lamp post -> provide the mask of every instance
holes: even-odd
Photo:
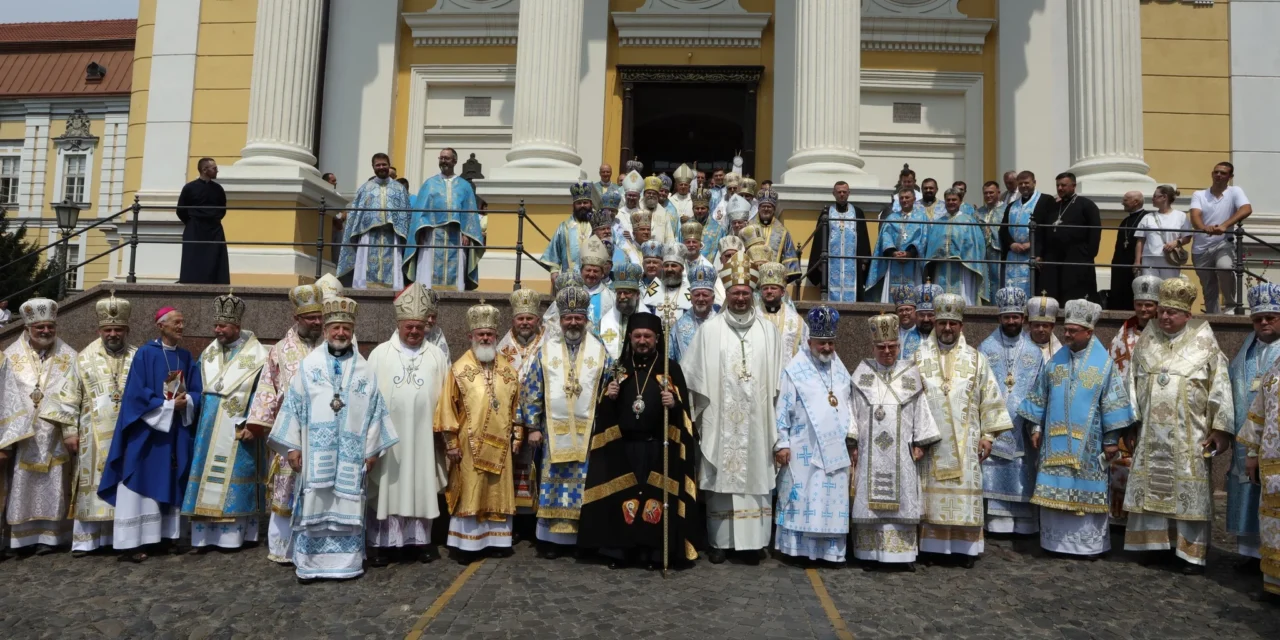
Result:
[[[84,205],[72,202],[69,197],[60,203],[54,203],[53,207],[55,211],[57,224],[61,232],[62,241],[59,253],[59,258],[63,272],[60,276],[58,290],[58,300],[63,299],[66,295],[69,252],[69,241],[71,234],[77,226],[80,213]]]

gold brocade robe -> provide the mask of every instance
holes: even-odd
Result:
[[[966,344],[963,335],[959,336],[955,345],[945,355],[939,346],[936,329],[920,346],[915,357],[925,385],[925,393],[941,438],[925,455],[921,476],[924,499],[924,521],[935,525],[981,527],[984,523],[982,470],[979,458],[979,445],[982,439],[994,439],[997,434],[1012,429],[1012,423],[995,377],[984,354]]]
[[[1162,515],[1181,520],[1202,521],[1212,520],[1211,464],[1202,456],[1200,444],[1213,429],[1234,435],[1234,407],[1226,357],[1219,347],[1209,323],[1201,319],[1192,319],[1178,336],[1170,338],[1154,322],[1150,322],[1139,339],[1126,372],[1136,412],[1142,424],[1126,489],[1124,508],[1128,512]]]
[[[514,480],[509,459],[520,379],[507,357],[500,353],[495,356],[491,380],[487,380],[483,367],[469,350],[453,364],[446,378],[436,410],[435,430],[444,435],[446,449],[461,448],[461,462],[449,464],[447,488],[445,492],[450,514],[457,517],[475,517],[480,520],[501,520],[515,513]]]
[[[79,353],[75,362],[75,368],[55,397],[43,403],[40,417],[60,427],[63,439],[77,435],[79,444],[73,487],[71,517],[81,521],[112,521],[114,514],[113,507],[96,494],[114,434],[124,387],[137,347],[128,346],[118,354],[109,354],[99,338]]]
[[[0,433],[0,448],[12,447],[10,454],[9,473],[10,490],[5,515],[10,525],[24,524],[35,520],[60,521],[66,517],[70,497],[71,455],[63,444],[62,429],[39,418],[40,407],[51,401],[72,374],[77,352],[60,339],[56,339],[43,363],[28,344],[24,333],[3,352],[20,391],[18,399],[26,413],[26,420],[9,423]],[[37,406],[32,395],[38,389],[41,402]]]
[[[790,304],[784,300],[778,311],[770,314],[761,303],[759,309],[761,317],[775,326],[778,330],[781,337],[783,352],[781,357],[784,368],[800,350],[807,347],[809,332],[808,325],[800,313]]]

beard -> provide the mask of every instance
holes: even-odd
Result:
[[[779,297],[779,299],[772,301],[764,300],[763,304],[767,312],[772,313],[776,313],[782,307],[782,301]]]
[[[536,329],[522,330],[518,329],[514,332],[516,338],[523,343],[528,343],[537,333]]]
[[[334,350],[339,351],[343,351],[351,347],[351,340],[348,338],[329,338],[327,341],[328,346]]]
[[[669,276],[664,275],[662,279],[663,284],[667,287],[674,288],[679,288],[683,282],[683,274],[679,275]]]
[[[57,335],[49,337],[39,337],[33,334],[29,334],[29,344],[37,350],[44,350],[50,348],[54,343]]]
[[[626,300],[616,300],[615,304],[621,315],[626,316],[634,314],[638,305],[638,300],[635,298],[631,298]]]
[[[103,338],[103,344],[107,350],[114,352],[120,351],[124,346],[125,341],[123,337],[116,337],[112,338]]]
[[[473,354],[478,361],[484,364],[492,363],[496,357],[496,347],[493,345],[483,345],[473,341],[471,348]]]
[[[581,342],[584,336],[584,331],[581,329],[568,329],[563,331],[563,335],[566,341],[572,344],[577,344]]]
[[[644,207],[647,209],[653,209],[657,208],[658,204],[658,198],[654,197],[647,197],[643,199]]]
[[[1003,334],[1007,337],[1012,338],[1018,336],[1021,332],[1021,327],[1013,327],[1001,325],[1001,329]]]
[[[814,356],[817,361],[822,364],[830,364],[833,360],[835,354],[824,354],[814,353]]]

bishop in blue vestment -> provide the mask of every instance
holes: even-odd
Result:
[[[412,207],[415,211],[410,224],[410,236],[416,244],[432,246],[421,249],[410,247],[405,250],[404,263],[413,280],[428,288],[438,287],[453,287],[460,291],[476,289],[479,283],[478,263],[483,251],[484,236],[474,190],[470,182],[452,173],[457,159],[452,149],[444,149],[439,158],[441,173],[426,180],[414,198]]]
[[[374,157],[375,176],[359,187],[352,201],[343,228],[337,271],[338,278],[351,277],[351,287],[359,289],[378,288],[400,290],[403,286],[403,275],[401,271],[403,252],[399,245],[404,245],[410,236],[410,200],[407,190],[395,180],[389,177],[389,161],[383,153]]]
[[[912,260],[895,260],[891,258],[916,258],[924,255],[927,232],[922,222],[926,220],[923,212],[915,208],[913,192],[903,189],[899,196],[902,210],[891,210],[881,216],[876,245],[872,254],[877,258],[872,260],[865,284],[865,301],[889,302],[892,288],[898,286],[918,286],[922,281],[922,263]]]
[[[1280,285],[1264,283],[1251,288],[1248,293],[1250,314],[1255,329],[1246,338],[1240,350],[1230,364],[1230,376],[1234,398],[1235,422],[1238,429],[1243,427],[1250,407],[1260,387],[1261,380],[1280,356],[1280,344],[1276,340],[1280,333]],[[1246,473],[1245,464],[1247,453],[1244,445],[1236,440],[1231,467],[1227,477],[1227,531],[1236,536],[1237,553],[1248,558],[1260,558],[1260,533],[1259,512],[1260,486],[1253,483]]]
[[[960,210],[959,195],[953,190],[948,190],[945,196],[945,210],[937,211],[934,218],[935,224],[930,225],[925,243],[926,273],[948,293],[954,293],[962,296],[968,305],[980,305],[986,273],[985,265],[980,262],[984,257],[986,242],[981,227],[977,225],[974,217]]]
[[[552,274],[577,272],[581,266],[580,253],[583,246],[592,234],[592,226],[590,220],[593,204],[591,183],[581,182],[571,186],[570,190],[573,201],[573,214],[558,226],[542,255],[540,261]]]

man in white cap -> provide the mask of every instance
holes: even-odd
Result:
[[[721,238],[719,242],[719,250],[714,265],[717,269],[721,269],[725,268],[736,253],[745,252],[745,245],[739,236],[730,234]]]
[[[1027,303],[1027,311],[1028,335],[1033,343],[1040,349],[1043,361],[1047,362],[1061,348],[1062,344],[1054,333],[1059,309],[1059,301],[1042,293],[1042,295],[1030,298]]]
[[[709,560],[716,564],[724,562],[727,549],[741,552],[746,563],[758,564],[761,550],[768,545],[772,528],[771,495],[776,486],[773,447],[777,437],[774,401],[777,395],[783,352],[780,335],[772,324],[762,319],[754,301],[754,286],[758,276],[743,253],[736,254],[720,275],[727,289],[726,310],[710,319],[698,330],[682,360],[694,410],[693,415],[701,430],[698,482],[705,495],[708,521]]]
[[[928,553],[961,555],[963,566],[970,569],[984,548],[983,527],[984,521],[982,463],[990,454],[995,438],[1012,427],[997,381],[985,356],[965,342],[962,332],[965,308],[964,299],[957,294],[943,294],[935,297],[936,325],[932,335],[922,343],[916,357],[932,412],[938,423],[941,439],[930,451],[922,470],[925,502],[925,518],[921,528],[920,550]]]
[[[431,521],[439,516],[438,495],[446,483],[445,453],[436,449],[433,421],[449,366],[446,353],[426,339],[426,316],[433,309],[425,287],[414,282],[394,299],[396,330],[390,339],[374,348],[367,361],[401,442],[388,451],[372,470],[369,480],[370,509],[367,539],[372,551],[370,565],[376,567],[386,566],[397,553],[401,561],[431,562],[440,556],[431,541]]]
[[[669,196],[669,200],[673,205],[678,216],[678,220],[682,223],[691,219],[694,215],[692,198],[690,194],[691,184],[695,177],[692,169],[686,164],[681,164],[673,174],[675,192]]]
[[[639,210],[650,215],[651,225],[651,238],[665,244],[679,241],[679,218],[665,207],[660,201],[660,193],[662,189],[662,179],[657,176],[651,176],[643,180],[643,190]]]
[[[845,562],[849,529],[851,448],[848,442],[853,406],[853,383],[848,370],[834,350],[840,315],[833,307],[821,305],[810,310],[806,318],[810,336],[806,350],[795,355],[784,368],[775,409],[777,416],[777,439],[774,457],[780,471],[777,488],[778,514],[775,548],[787,556],[836,563]]]
[[[1023,330],[1026,307],[1026,294],[1020,287],[1012,286],[996,290],[995,298],[1000,324],[980,345],[979,350],[986,357],[997,380],[998,387],[1014,428],[995,438],[990,456],[983,464],[983,491],[986,502],[985,528],[987,532],[1006,534],[1035,534],[1038,530],[1036,510],[1029,502],[1035,487],[1036,457],[1030,441],[1029,425],[1017,415],[1018,408],[1031,389],[1043,364],[1041,352]]]
[[[1262,283],[1248,290],[1249,311],[1253,328],[1230,365],[1234,410],[1234,423],[1238,429],[1244,429],[1249,410],[1261,387],[1262,378],[1273,366],[1280,355],[1280,292],[1280,286],[1270,283]],[[1252,572],[1259,570],[1261,556],[1259,549],[1260,540],[1259,515],[1260,486],[1252,482],[1246,471],[1248,450],[1238,439],[1234,445],[1231,469],[1227,477],[1227,501],[1226,530],[1237,537],[1237,553],[1245,557],[1240,568]]]
[[[614,308],[602,315],[600,326],[599,335],[611,357],[616,358],[620,356],[625,340],[626,327],[630,317],[637,312],[647,312],[648,308],[641,303],[640,292],[640,279],[644,271],[640,266],[627,263],[613,269],[613,277],[609,285],[615,296]]]
[[[685,276],[686,250],[683,244],[673,242],[664,244],[662,272],[659,288],[657,292],[642,299],[641,304],[660,318],[668,329],[691,307],[690,294]]]
[[[707,265],[699,265],[689,271],[690,308],[679,318],[670,330],[670,357],[679,362],[688,349],[699,327],[721,309],[715,299],[717,285],[721,285],[715,269]]]
[[[751,208],[750,203],[738,193],[726,200],[725,206],[724,219],[727,225],[727,234],[740,235],[741,231],[749,224],[749,219]]]
[[[512,460],[523,452],[525,429],[514,419],[521,380],[510,360],[497,350],[499,310],[482,302],[467,310],[465,319],[471,346],[449,369],[435,416],[435,429],[442,439],[450,462],[446,499],[451,514],[447,544],[456,549],[469,561],[491,547],[499,557],[511,556],[513,517],[516,512]]]
[[[1136,347],[1127,377],[1131,380],[1134,405],[1141,423],[1124,505],[1128,515],[1125,534],[1125,551],[1165,551],[1173,548],[1185,574],[1203,574],[1209,547],[1213,507],[1211,472],[1204,459],[1228,452],[1236,429],[1227,361],[1207,320],[1192,318],[1191,310],[1197,294],[1196,286],[1182,277],[1164,280],[1160,286],[1157,325],[1144,331]],[[1176,524],[1177,541],[1170,536],[1170,527]]]
[[[371,369],[352,343],[358,303],[348,298],[336,297],[323,302],[325,344],[307,355],[292,380],[268,442],[272,449],[282,454],[298,476],[299,497],[292,518],[294,541],[291,556],[299,582],[307,583],[320,579],[349,579],[364,573],[366,475],[379,456],[399,442],[388,411]]]
[[[300,285],[290,290],[289,299],[294,309],[294,323],[282,338],[271,347],[261,372],[248,415],[248,428],[265,436],[270,433],[292,379],[299,369],[303,359],[321,343],[323,325],[322,304],[327,288],[336,298],[341,295],[341,287],[329,274],[311,285]],[[272,453],[267,481],[268,501],[270,508],[268,535],[268,559],[278,563],[290,563],[292,538],[290,523],[292,513],[296,475],[281,455]]]
[[[541,307],[542,295],[535,290],[526,288],[511,293],[509,300],[513,320],[511,328],[498,343],[497,351],[507,358],[521,381],[549,332],[545,330]],[[534,470],[533,447],[526,446],[513,456],[513,469],[517,523],[517,530],[525,530],[520,523],[536,513],[537,499],[537,485],[533,474]]]
[[[897,316],[885,314],[868,319],[874,358],[863,360],[853,372],[854,393],[849,435],[855,467],[866,472],[855,473],[851,519],[855,527],[855,557],[863,562],[902,563],[907,570],[914,572],[919,548],[918,525],[923,515],[922,480],[919,462],[925,455],[925,450],[940,440],[938,428],[924,393],[925,385],[913,360],[899,357],[899,329]]]
[[[809,326],[787,297],[785,288],[787,276],[787,269],[783,264],[776,262],[766,262],[758,268],[758,286],[760,295],[761,317],[773,325],[778,331],[781,338],[783,351],[782,356],[784,363],[788,362],[807,345],[810,337]]]
[[[1134,348],[1150,320],[1156,318],[1161,280],[1158,276],[1144,275],[1133,278],[1132,284],[1135,315],[1125,321],[1112,340],[1109,352],[1119,371],[1127,375]],[[1133,458],[1134,437],[1131,433],[1120,439],[1118,454],[1110,459],[1110,524],[1124,527],[1126,521],[1126,514],[1123,507],[1127,481]]]
[[[256,442],[258,433],[247,427],[248,412],[257,381],[268,355],[268,350],[252,332],[241,328],[246,305],[239,297],[229,293],[214,299],[214,339],[200,356],[201,378],[204,386],[199,418],[196,428],[191,470],[184,496],[183,513],[190,521],[192,553],[205,553],[213,548],[234,549],[258,540],[258,515],[262,510],[259,501],[261,442]]]
[[[1050,553],[1097,558],[1110,550],[1108,478],[1109,468],[1102,453],[1115,456],[1120,432],[1136,421],[1125,380],[1093,332],[1103,308],[1082,298],[1067,302],[1064,329],[1067,342],[1040,371],[1029,394],[1017,410],[1020,417],[1033,424],[1031,443],[1039,452],[1039,469],[1031,502],[1040,507],[1040,546]]]
[[[98,323],[98,338],[77,355],[74,370],[56,396],[45,401],[40,417],[60,427],[62,439],[68,453],[76,456],[76,466],[71,484],[74,492],[72,514],[73,519],[72,552],[77,557],[112,545],[113,507],[98,497],[97,492],[119,413],[125,384],[136,348],[128,344],[131,303],[112,294],[98,300],[94,307]]]
[[[629,221],[632,214],[642,210],[641,199],[645,186],[644,179],[639,171],[631,170],[626,174],[621,183],[623,198],[623,202],[618,212],[619,221],[626,221],[624,231],[630,233]]]
[[[526,428],[529,446],[543,446],[536,536],[539,541],[539,556],[554,560],[576,544],[577,534],[587,468],[587,456],[597,396],[613,363],[602,341],[585,329],[591,300],[586,288],[570,286],[557,292],[556,305],[559,312],[560,332],[549,336],[527,370],[521,385],[521,397],[514,422]]]
[[[26,329],[3,353],[18,384],[24,415],[0,424],[0,449],[14,459],[6,517],[11,529],[11,548],[44,555],[69,542],[71,533],[66,518],[70,496],[71,457],[63,440],[61,428],[38,417],[47,397],[51,400],[74,374],[76,351],[58,337],[57,318],[58,304],[50,299],[32,298],[21,305],[20,313]]]
[[[723,185],[718,196],[714,195],[714,186],[710,217],[724,226],[728,228],[727,209],[728,203],[738,192],[742,185],[742,176],[736,172],[724,173]],[[741,202],[746,205],[744,221],[750,215],[750,202],[740,197]]]

